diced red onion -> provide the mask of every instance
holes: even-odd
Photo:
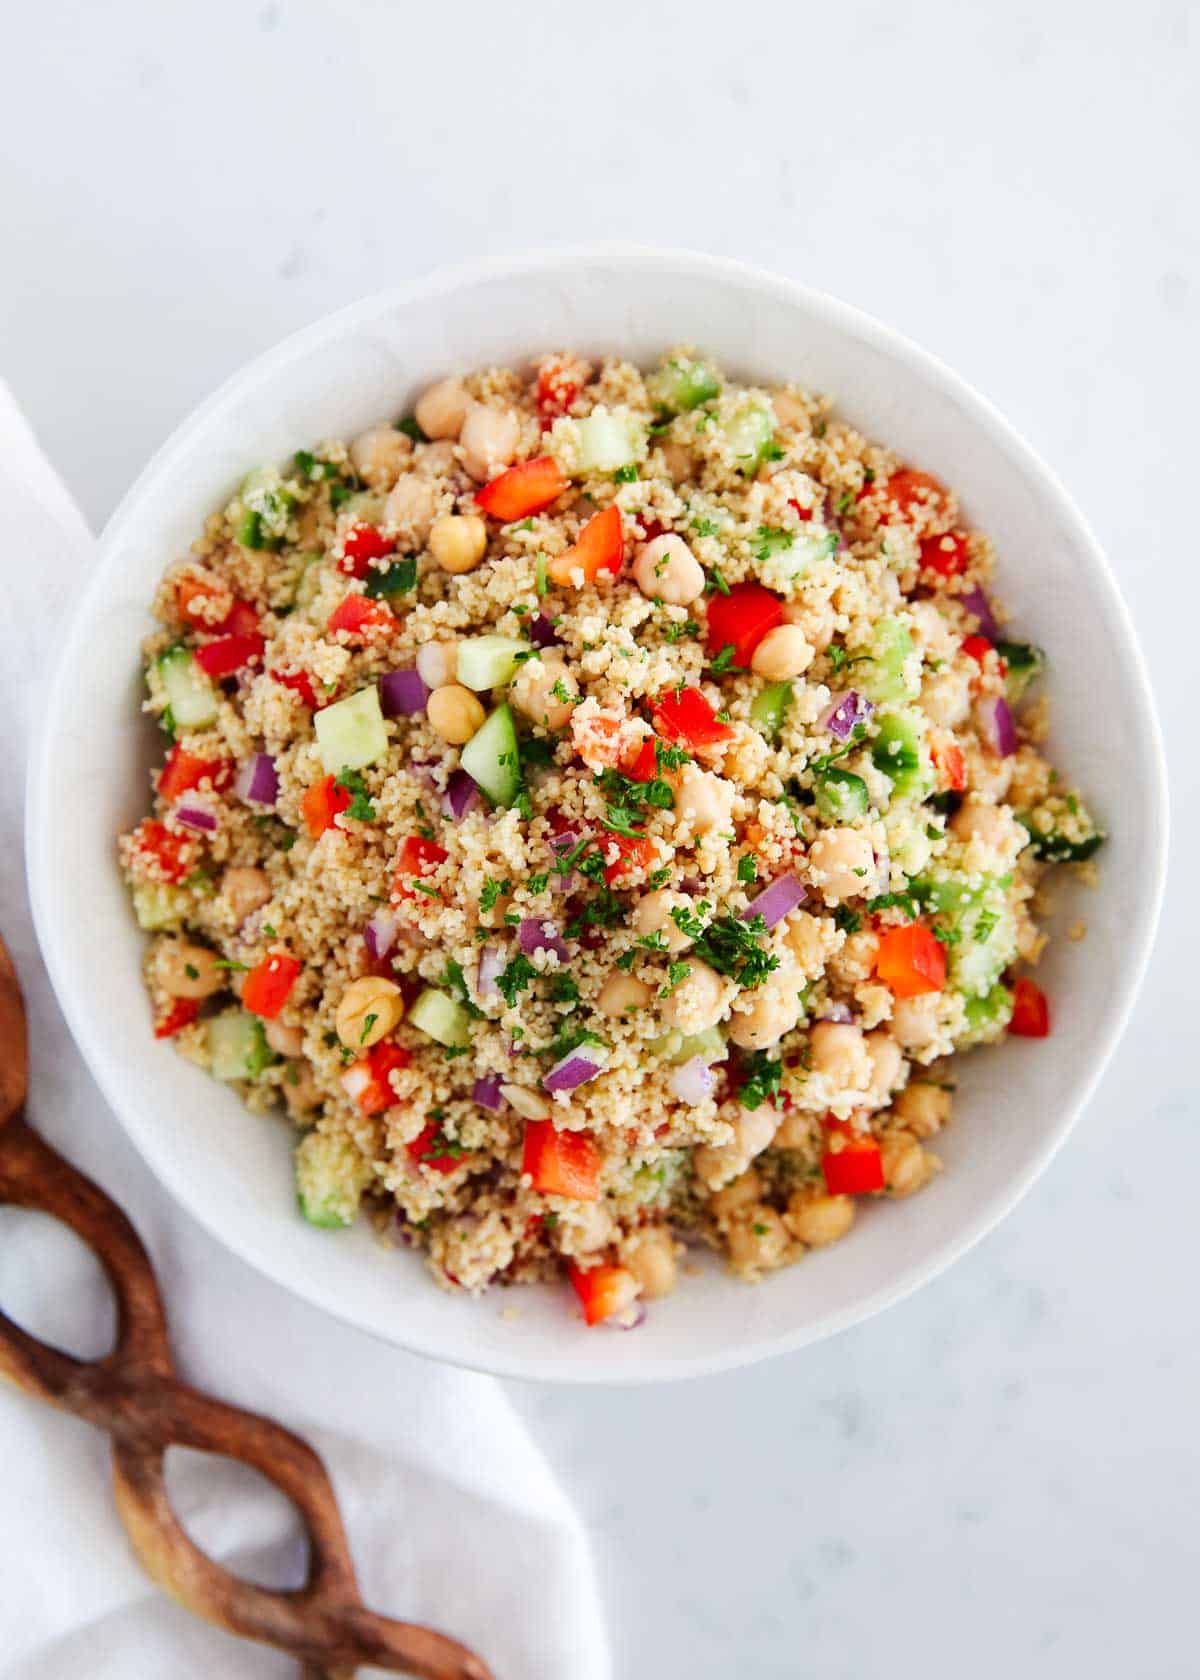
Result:
[[[1001,631],[988,598],[980,586],[975,585],[958,596],[961,605],[977,619],[980,633],[989,640],[994,642],[1000,638]]]
[[[397,920],[393,911],[385,906],[375,911],[364,928],[364,940],[369,954],[373,960],[379,960],[387,956],[396,940],[397,928]]]
[[[489,997],[499,995],[499,989],[496,983],[505,966],[504,954],[496,947],[491,945],[484,945],[480,953],[477,974],[477,991],[480,997]]]
[[[841,741],[848,740],[857,726],[867,722],[874,710],[873,703],[852,689],[845,694],[836,696],[819,721],[821,726]]]
[[[716,1074],[700,1055],[694,1057],[674,1070],[668,1082],[672,1092],[680,1101],[693,1106],[703,1101],[712,1094],[716,1083]]]
[[[1012,756],[1017,750],[1017,736],[1010,708],[1003,697],[983,699],[977,703],[975,709],[976,720],[981,733],[991,750],[1002,757]]]
[[[753,900],[741,914],[741,919],[748,920],[760,914],[767,928],[773,927],[807,898],[806,889],[796,876],[788,875],[776,880]]]
[[[499,1074],[491,1074],[479,1078],[475,1081],[472,1094],[475,1103],[493,1113],[498,1113],[505,1107],[505,1101],[501,1089],[503,1081]]]
[[[836,1024],[850,1024],[853,1020],[852,1012],[848,1005],[841,1003],[833,1003],[828,1005],[823,1013],[819,1018],[819,1021]]]
[[[444,803],[447,813],[456,821],[461,821],[464,816],[478,804],[480,797],[479,788],[467,771],[460,768],[451,773],[448,783]]]
[[[518,942],[523,953],[530,956],[539,950],[550,950],[563,962],[568,961],[568,951],[553,923],[532,917],[522,919],[518,931]]]
[[[218,829],[218,821],[214,814],[202,806],[188,805],[175,806],[174,814],[177,821],[184,826],[198,831],[210,833]]]
[[[379,680],[379,690],[381,709],[384,715],[390,717],[415,714],[424,710],[430,691],[415,668],[407,668],[386,673]]]
[[[574,847],[578,839],[577,833],[573,830],[568,829],[551,836],[549,843],[552,850],[559,854],[569,851]]]
[[[561,1058],[542,1078],[542,1088],[551,1093],[571,1091],[596,1076],[606,1064],[608,1053],[604,1046],[582,1045]]]
[[[561,640],[554,627],[544,615],[540,613],[530,623],[528,628],[529,640],[536,646],[540,648],[561,645]]]
[[[413,756],[408,761],[408,768],[415,780],[432,791],[436,789],[436,782],[434,772],[439,761],[421,758]]]
[[[242,763],[234,783],[234,792],[244,802],[274,807],[278,799],[279,783],[274,760],[269,754],[256,753]]]

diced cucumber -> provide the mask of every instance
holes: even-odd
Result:
[[[1016,957],[1016,922],[1011,909],[1001,900],[995,908],[985,903],[965,916],[959,927],[960,939],[950,950],[950,980],[955,989],[968,996],[987,995]]]
[[[971,886],[961,877],[943,876],[939,877],[919,877],[910,883],[910,891],[915,901],[928,910],[954,918],[959,916],[974,903],[978,903],[986,887],[986,883],[982,886]]]
[[[680,1066],[698,1056],[710,1065],[725,1059],[727,1051],[723,1036],[716,1027],[710,1027],[695,1035],[685,1036],[675,1030],[650,1041],[647,1047],[650,1053],[660,1057],[672,1066]]]
[[[177,645],[164,653],[157,661],[158,674],[176,725],[185,728],[205,728],[216,720],[218,699],[214,686],[187,648]]]
[[[876,702],[889,703],[915,699],[919,689],[918,678],[908,675],[907,668],[914,645],[910,630],[900,619],[889,617],[881,620],[874,628],[869,645],[860,651],[863,655],[855,671],[855,686]]]
[[[834,765],[817,775],[813,790],[817,811],[824,821],[831,823],[841,823],[866,815],[870,805],[869,791],[865,780],[856,774]]]
[[[478,731],[461,750],[461,765],[495,805],[513,805],[521,788],[521,773],[518,740],[512,713],[506,703],[493,711]]]
[[[1011,1018],[1013,1007],[1013,993],[1005,986],[998,982],[985,995],[969,997],[965,1000],[964,1014],[967,1032],[967,1042],[981,1042],[999,1037],[1003,1033]]]
[[[377,687],[373,685],[315,713],[314,725],[320,758],[326,773],[336,775],[344,770],[364,768],[386,755],[388,743]]]
[[[242,482],[235,507],[241,506],[235,524],[236,540],[244,546],[256,549],[272,548],[280,545],[286,535],[288,523],[296,504],[294,495],[274,469],[261,468],[250,472]]]
[[[583,473],[610,473],[636,463],[644,452],[645,436],[642,424],[630,413],[599,408],[578,422],[579,448],[579,471]]]
[[[1081,862],[1092,856],[1106,838],[1089,813],[1075,795],[1049,795],[1033,812],[1018,812],[1018,819],[1029,832],[1032,854],[1047,862]]]
[[[671,358],[648,380],[648,391],[653,401],[660,407],[674,413],[686,412],[717,396],[721,388],[719,374],[708,364],[686,358]]]
[[[760,690],[752,702],[750,712],[750,721],[768,740],[773,741],[778,737],[793,699],[792,683],[784,681],[767,685]]]
[[[1030,685],[1042,675],[1045,665],[1045,656],[1043,651],[1035,645],[1009,641],[999,641],[995,643],[996,653],[1005,661],[1007,672],[1005,681],[1007,698],[1011,704],[1016,704],[1023,696]]]
[[[802,531],[768,530],[761,533],[755,552],[758,576],[764,584],[785,594],[808,573],[817,561],[828,558],[837,551],[838,534],[819,529]]]
[[[463,1048],[470,1042],[470,1019],[465,1008],[446,993],[435,988],[426,988],[419,996],[409,1012],[408,1017],[410,1024],[444,1046],[450,1048]]]
[[[263,1025],[259,1017],[241,1009],[231,1009],[208,1021],[208,1043],[213,1077],[222,1080],[255,1080],[275,1059],[266,1041]]]
[[[538,553],[535,562],[535,586],[536,592],[539,597],[546,595],[549,591],[548,562],[545,553]]]
[[[932,768],[925,747],[921,720],[911,713],[889,712],[879,718],[877,732],[871,746],[871,756],[876,767],[891,779],[894,794],[922,798],[931,788],[933,779]]]
[[[477,692],[482,692],[506,685],[512,680],[522,656],[533,652],[529,642],[492,634],[461,640],[457,648],[457,682]]]
[[[353,1223],[359,1211],[362,1193],[371,1176],[369,1164],[348,1138],[311,1130],[302,1140],[294,1153],[294,1167],[299,1208],[304,1218],[318,1228],[347,1228]]]
[[[147,931],[158,931],[178,926],[186,916],[192,904],[191,894],[179,887],[158,883],[140,883],[132,889],[132,902],[139,927]]]
[[[761,462],[770,454],[774,436],[774,422],[772,414],[758,402],[749,402],[739,407],[721,422],[721,429],[735,458],[739,471],[748,475],[756,471]]]

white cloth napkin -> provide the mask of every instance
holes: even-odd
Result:
[[[193,1383],[294,1426],[323,1453],[335,1481],[367,1603],[390,1615],[432,1623],[475,1646],[503,1680],[607,1680],[609,1656],[588,1546],[567,1499],[495,1381],[405,1356],[319,1314],[228,1256],[166,1197],[128,1145],[69,1040],[36,951],[19,861],[25,747],[56,637],[95,550],[87,527],[0,383],[0,716],[5,744],[0,760],[0,928],[17,962],[30,1011],[33,1053],[31,1116],[37,1127],[124,1206],[151,1250],[166,1297],[179,1367]],[[167,1600],[141,1576],[111,1506],[105,1437],[78,1422],[0,1386],[0,1569],[0,1674],[7,1680],[136,1680],[170,1673],[172,1680],[254,1680],[296,1673],[289,1659],[210,1629]],[[83,1247],[47,1220],[0,1208],[0,1303],[35,1333],[91,1357],[103,1351],[111,1314],[103,1278]],[[227,1566],[274,1585],[298,1584],[302,1567],[299,1523],[282,1497],[241,1467],[178,1451],[170,1480],[180,1516],[198,1541]]]

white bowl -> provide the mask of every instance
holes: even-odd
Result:
[[[48,966],[68,1021],[105,1095],[153,1169],[190,1212],[245,1260],[328,1311],[410,1350],[499,1373],[558,1382],[642,1382],[716,1371],[801,1346],[867,1317],[935,1276],[1011,1208],[1049,1161],[1096,1084],[1124,1024],[1149,952],[1162,886],[1166,830],[1165,775],[1154,709],[1134,636],[1100,548],[1059,484],[997,412],[940,363],[866,316],[788,280],[689,253],[608,247],[549,253],[456,270],[366,300],[294,336],[234,377],[165,443],[116,511],[102,538],[99,563],[71,623],[49,692],[30,777],[27,840],[35,915]],[[959,490],[968,518],[997,539],[1000,595],[1020,632],[1048,648],[1053,753],[1081,784],[1112,837],[1099,858],[1101,888],[1065,905],[1064,917],[1086,915],[1086,943],[1056,942],[1041,973],[1055,1013],[1049,1042],[1012,1040],[965,1063],[953,1126],[938,1143],[947,1168],[935,1186],[911,1201],[868,1207],[850,1239],[750,1289],[713,1269],[684,1281],[633,1335],[582,1328],[562,1287],[495,1292],[476,1302],[437,1290],[417,1256],[383,1252],[364,1228],[340,1235],[313,1230],[295,1214],[287,1125],[249,1115],[234,1096],[153,1039],[140,971],[142,943],[114,862],[114,836],[144,813],[156,732],[138,722],[141,640],[155,583],[249,467],[403,409],[433,376],[567,345],[647,362],[678,341],[698,342],[734,373],[766,383],[788,378],[833,394],[844,416]]]

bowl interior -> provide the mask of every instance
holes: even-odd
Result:
[[[230,381],[166,444],[104,532],[99,566],[72,623],[48,697],[29,790],[30,868],[38,925],[60,1001],[104,1092],[153,1168],[190,1211],[244,1258],[331,1312],[415,1351],[500,1372],[561,1381],[639,1381],[713,1370],[804,1343],[865,1315],[933,1275],[1007,1209],[1053,1153],[1107,1058],[1140,977],[1157,907],[1166,823],[1156,723],[1129,625],[1093,539],[1055,482],[1000,419],[943,367],[866,318],[800,287],[727,264],[680,254],[605,251],[554,255],[437,278],[407,292],[377,296],[291,339]],[[140,639],[149,627],[147,607],[162,566],[180,553],[248,467],[403,410],[431,377],[490,361],[517,361],[561,345],[646,361],[680,340],[700,344],[733,372],[769,383],[786,377],[833,394],[843,415],[959,489],[969,519],[994,535],[1000,556],[997,591],[1016,629],[1049,650],[1053,753],[1081,784],[1112,837],[1101,859],[1101,890],[1063,893],[1059,922],[1086,917],[1086,943],[1056,942],[1042,970],[1056,1013],[1049,1043],[1013,1041],[965,1062],[954,1124],[938,1144],[947,1169],[935,1187],[910,1202],[867,1208],[852,1239],[750,1289],[708,1268],[654,1310],[637,1334],[583,1333],[559,1289],[497,1293],[476,1302],[436,1290],[417,1257],[382,1252],[364,1229],[340,1235],[311,1230],[294,1212],[287,1125],[247,1114],[236,1098],[152,1039],[140,972],[142,944],[114,863],[113,836],[142,813],[154,743],[138,724]]]

